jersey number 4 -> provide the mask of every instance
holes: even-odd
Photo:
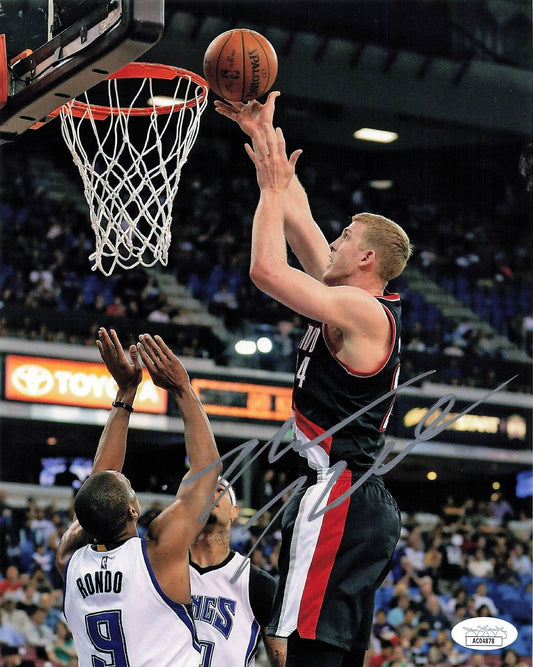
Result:
[[[130,663],[128,659],[120,610],[115,610],[86,615],[86,627],[89,638],[97,651],[106,655],[106,660],[93,654],[91,657],[93,667],[129,667]]]
[[[306,374],[308,365],[310,361],[310,356],[305,356],[298,369],[295,376],[298,383],[298,387],[301,388],[305,379]]]

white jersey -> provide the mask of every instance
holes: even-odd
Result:
[[[69,560],[65,574],[64,595],[64,612],[74,640],[80,667],[197,667],[201,661],[193,621],[187,606],[170,600],[159,587],[147,557],[145,540],[135,536],[111,551],[97,551],[90,545],[75,551]]]
[[[224,562],[217,566],[201,568],[194,564],[190,565],[191,593],[192,610],[202,654],[202,667],[247,667],[255,665],[255,655],[260,635],[260,625],[252,609],[250,597],[250,560],[238,553],[232,553]],[[234,574],[238,574],[236,581],[230,582]]]

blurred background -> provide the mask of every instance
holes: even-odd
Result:
[[[233,27],[248,27],[265,34],[279,54],[276,121],[284,130],[289,150],[303,148],[297,172],[308,193],[315,218],[332,242],[355,212],[370,211],[386,215],[404,226],[415,245],[415,253],[403,276],[388,287],[403,296],[402,382],[434,370],[399,395],[387,435],[397,456],[412,440],[415,426],[434,403],[446,395],[454,396],[453,415],[480,401],[460,422],[431,441],[418,444],[385,478],[405,514],[407,536],[423,524],[426,551],[434,540],[426,536],[437,526],[471,539],[485,538],[485,557],[503,533],[509,555],[518,540],[531,562],[531,376],[533,329],[532,272],[532,93],[531,4],[525,0],[406,0],[365,2],[276,0],[244,2],[166,0],[164,36],[141,60],[176,65],[201,74],[203,53],[213,37]],[[235,487],[243,509],[260,508],[267,493],[285,488],[294,472],[295,454],[268,462],[268,444],[289,417],[289,389],[303,320],[256,290],[248,277],[251,222],[258,194],[253,168],[244,151],[244,137],[237,126],[215,113],[211,93],[197,139],[184,167],[173,211],[169,266],[115,272],[109,278],[91,270],[88,258],[95,244],[79,174],[61,138],[58,120],[0,147],[0,349],[5,381],[0,402],[0,484],[12,505],[25,511],[28,494],[67,508],[74,489],[86,477],[106,413],[108,398],[95,408],[81,399],[93,391],[90,369],[73,364],[99,362],[94,343],[98,326],[114,326],[126,344],[145,331],[160,333],[184,359],[212,419],[221,453],[228,454],[242,443],[257,439],[259,445],[247,455]],[[125,472],[150,503],[164,503],[186,469],[179,416],[171,404],[158,414],[134,414]],[[8,388],[8,356],[72,361],[72,374],[64,377],[65,392],[58,400],[28,399]],[[39,3],[1,4],[0,18],[20,26],[7,41],[8,56],[41,43],[47,23]],[[396,133],[391,143],[366,142],[353,136],[362,127]],[[87,11],[88,2],[57,4],[56,31],[69,20],[69,11]],[[487,399],[482,397],[508,380],[505,387]],[[468,575],[467,560],[461,560],[462,575]],[[493,510],[505,500],[510,509]]]

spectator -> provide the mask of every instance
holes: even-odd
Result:
[[[376,611],[372,631],[373,636],[377,639],[385,638],[386,639],[393,635],[397,636],[397,628],[389,622],[387,618],[387,611],[383,608],[381,608]]]
[[[520,575],[532,575],[532,558],[524,553],[524,548],[521,542],[517,542],[511,550],[509,560],[509,567]]]
[[[471,525],[478,513],[475,501],[473,498],[466,498],[462,506],[462,511],[465,523]]]
[[[412,332],[409,340],[406,346],[407,350],[418,352],[424,352],[426,349],[426,345],[423,340],[420,336],[416,335]]]
[[[48,655],[54,640],[54,633],[46,624],[47,609],[37,606],[30,610],[30,623],[25,638],[25,642],[32,647],[43,649],[40,655]]]
[[[419,611],[423,611],[427,604],[427,601],[436,594],[433,588],[433,580],[428,576],[423,576],[418,582],[419,592],[413,596],[413,601]]]
[[[46,516],[44,508],[38,505],[35,508],[34,515],[30,522],[30,527],[35,537],[36,545],[48,545],[51,536],[56,532],[56,528],[51,520]]]
[[[395,605],[388,611],[386,620],[394,627],[399,627],[404,623],[405,619],[405,611],[409,608],[410,602],[410,597],[408,593],[403,593],[398,596]]]
[[[482,604],[476,607],[476,615],[479,617],[490,617],[492,616],[489,608],[487,604]]]
[[[501,658],[500,667],[514,667],[518,665],[520,658],[517,652],[513,648],[508,648],[502,653]]]
[[[391,654],[389,658],[383,663],[383,667],[408,667],[408,664],[405,659],[402,647],[399,645],[395,645],[397,646],[393,646]]]
[[[406,557],[412,566],[416,575],[421,576],[425,569],[424,559],[425,555],[424,546],[420,533],[418,529],[414,529],[409,536],[407,540],[407,545],[404,552]]]
[[[105,314],[106,312],[107,306],[105,298],[103,294],[97,294],[95,297],[93,302],[90,307],[95,313],[100,314]]]
[[[51,630],[55,632],[57,622],[63,618],[62,605],[62,589],[58,589],[52,593],[41,593],[39,601],[39,607],[45,610],[46,614],[45,618],[45,622]]]
[[[148,273],[146,280],[146,284],[142,290],[141,295],[142,300],[146,303],[151,302],[155,302],[160,294],[160,290],[157,279],[154,275]]]
[[[454,612],[451,614],[447,614],[450,621],[450,626],[453,627],[459,623],[465,620],[470,617],[467,604],[463,602],[456,602]]]
[[[419,632],[412,639],[410,650],[410,656],[412,661],[415,666],[423,666],[427,664],[428,660],[427,654],[429,650],[429,646],[427,630]]]
[[[19,571],[17,567],[13,565],[7,567],[5,574],[5,578],[0,581],[0,596],[4,594],[8,591],[15,591],[19,590],[21,586],[19,576]]]
[[[31,578],[31,582],[35,587],[39,594],[51,592],[53,588],[52,583],[48,575],[40,566],[36,565],[33,569]]]
[[[267,468],[262,474],[256,486],[256,495],[254,502],[257,509],[261,509],[267,505],[276,495],[276,489],[275,478],[276,474],[273,468]]]
[[[465,587],[459,584],[454,587],[452,592],[452,596],[443,606],[443,611],[451,618],[456,612],[456,608],[457,604],[462,604],[466,606],[467,594]]]
[[[393,558],[393,568],[391,572],[394,582],[398,584],[404,584],[408,587],[414,587],[418,585],[419,579],[412,564],[409,559],[405,554],[403,548],[399,548],[395,553]],[[397,558],[397,562],[394,566],[394,562]]]
[[[471,667],[489,667],[489,666],[485,658],[484,652],[478,652],[473,654],[470,658],[469,663]]]
[[[469,317],[462,317],[460,322],[452,333],[452,344],[461,350],[467,348],[470,336],[474,330],[475,324],[473,320]]]
[[[403,635],[405,631],[415,631],[419,623],[419,613],[412,607],[414,606],[409,606],[404,613],[404,618],[402,623],[398,628],[400,635]]]
[[[517,572],[513,569],[510,557],[510,551],[508,550],[507,539],[503,536],[499,536],[495,545],[493,545],[491,552],[491,559],[494,564],[493,572],[493,576],[496,581],[500,583],[509,584],[518,586],[520,583],[520,577]]]
[[[231,290],[227,283],[223,283],[217,291],[213,295],[211,301],[211,308],[212,312],[224,318],[229,324],[229,319],[234,316],[239,307],[239,304],[235,292]]]
[[[489,608],[491,616],[497,616],[498,610],[493,600],[487,594],[487,587],[485,583],[479,583],[476,587],[475,593],[473,597],[474,604],[476,611],[480,606],[485,605]]]
[[[43,286],[43,287],[51,291],[53,287],[53,276],[52,272],[48,269],[44,268],[43,264],[39,262],[35,269],[32,270],[28,276],[30,281],[34,285],[38,285],[40,282]]]
[[[425,607],[421,612],[420,621],[420,627],[426,627],[430,632],[450,628],[450,622],[447,616],[442,610],[441,604],[438,596],[432,595],[427,599]]]
[[[69,630],[67,625],[63,621],[59,620],[56,624],[54,638],[49,653],[51,660],[56,663],[68,667],[76,667],[78,664],[77,655],[74,646],[72,635]]]
[[[432,544],[426,552],[424,556],[424,575],[428,576],[432,579],[434,593],[440,594],[439,583],[442,576],[442,563],[443,559],[442,554],[435,544]]]
[[[40,595],[34,582],[29,581],[25,586],[20,588],[16,593],[17,599],[16,607],[25,611],[29,614],[38,604]]]
[[[289,320],[280,320],[277,324],[277,331],[273,338],[273,349],[271,354],[273,366],[271,370],[282,372],[294,372],[295,360],[295,353],[297,348],[297,344],[294,337],[296,333],[294,322]]]
[[[465,572],[463,552],[460,545],[461,539],[460,535],[455,534],[448,528],[444,528],[442,532],[442,541],[439,548],[442,554],[442,577],[448,582],[456,582]]]
[[[492,576],[493,571],[493,564],[486,558],[482,548],[477,548],[472,556],[468,560],[468,572],[473,576],[481,578]]]
[[[107,315],[115,317],[124,317],[126,314],[126,308],[122,300],[121,296],[115,295],[112,302],[106,307],[105,312]]]
[[[2,599],[2,606],[0,614],[3,623],[12,626],[20,636],[25,637],[29,626],[30,620],[28,614],[22,609],[16,608],[16,595],[10,591],[5,593]]]
[[[32,558],[35,565],[42,569],[47,575],[52,570],[53,564],[53,554],[42,544],[38,544],[36,548]]]
[[[126,303],[126,313],[127,317],[134,318],[141,318],[141,312],[138,300],[131,296]]]
[[[496,493],[491,500],[488,505],[489,515],[494,518],[504,520],[512,519],[514,515],[514,512],[512,507],[506,499],[504,498],[502,493]]]
[[[5,660],[5,665],[20,665],[20,660],[18,657],[18,650],[24,643],[24,638],[16,631],[14,627],[9,624],[4,622],[1,614],[0,616],[0,645],[1,655]]]
[[[1,514],[6,510],[12,510],[12,508],[8,502],[7,497],[8,499],[8,494],[6,490],[4,489],[0,489],[0,514]]]
[[[458,504],[453,496],[449,495],[446,500],[440,511],[440,516],[442,516],[446,526],[449,526],[455,522],[460,519],[463,514],[463,510]],[[450,532],[448,528],[448,535]]]
[[[465,653],[461,652],[456,646],[450,637],[447,634],[442,641],[441,650],[444,664],[454,666],[465,663],[469,657]]]
[[[393,651],[393,646],[392,637],[388,639],[384,638],[379,640],[379,651],[373,655],[370,659],[368,663],[368,667],[381,667],[386,662],[391,659]]]
[[[158,296],[150,307],[148,313],[147,320],[154,322],[168,323],[177,311],[171,304],[166,293],[161,291]]]

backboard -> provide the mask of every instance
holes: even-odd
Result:
[[[135,60],[155,44],[164,32],[164,0],[0,0],[0,144],[14,140],[31,127],[37,127],[47,120],[47,115],[84,91],[89,89],[127,64]]]

